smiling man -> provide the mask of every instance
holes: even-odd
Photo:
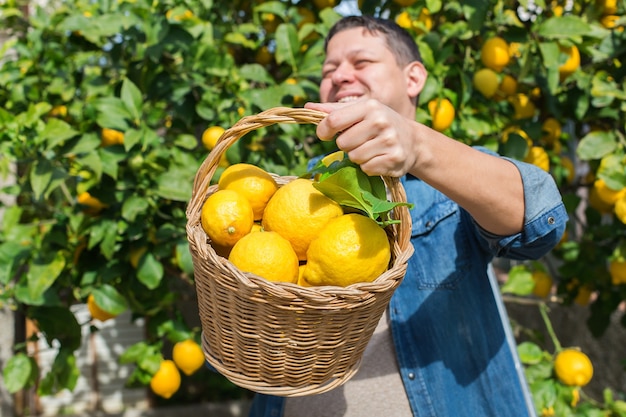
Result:
[[[305,107],[329,113],[317,126],[317,134],[323,140],[332,140],[369,174],[400,177],[411,203],[412,233],[411,241],[415,248],[404,280],[396,291],[367,348],[360,371],[343,386],[319,395],[285,399],[257,394],[250,416],[299,417],[324,416],[392,416],[517,417],[535,415],[497,285],[489,266],[494,256],[518,259],[538,259],[556,245],[564,232],[567,216],[558,190],[549,174],[532,165],[500,156],[484,149],[467,146],[415,121],[417,99],[428,76],[412,37],[392,21],[364,16],[348,16],[336,23],[327,36],[320,93],[322,103],[308,103]]]

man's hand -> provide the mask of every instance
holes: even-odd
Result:
[[[412,136],[415,131],[416,123],[400,115],[388,107],[373,99],[363,99],[345,103],[306,103],[305,108],[327,112],[328,116],[321,121],[317,128],[317,136],[323,140],[331,140],[336,137],[336,143],[339,148],[348,154],[350,160],[360,165],[362,170],[369,175],[400,177],[407,173],[416,163],[416,157],[418,150],[413,146],[417,143]]]

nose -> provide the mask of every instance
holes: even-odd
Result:
[[[332,74],[331,81],[336,85],[348,82],[351,82],[354,78],[354,72],[350,65],[343,63],[336,67]]]

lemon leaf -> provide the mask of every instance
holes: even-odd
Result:
[[[391,213],[395,207],[402,206],[413,207],[410,203],[388,201],[386,195],[386,188],[381,176],[369,176],[362,171],[359,165],[352,162],[346,157],[340,161],[335,161],[327,167],[320,161],[306,174],[312,176],[319,175],[318,181],[313,184],[316,189],[342,206],[358,210],[379,223],[382,227],[394,223],[399,223],[399,220],[392,220]]]

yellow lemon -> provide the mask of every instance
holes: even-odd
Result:
[[[499,84],[498,76],[495,71],[489,68],[482,68],[475,73],[473,77],[473,85],[484,97],[489,98],[493,97],[498,90]]]
[[[313,286],[328,285],[345,287],[358,282],[371,282],[388,269],[391,253],[390,244],[386,233],[375,221],[368,217],[357,213],[348,213],[332,220],[320,231],[318,237],[312,241],[307,252],[307,264],[302,277],[306,283]]]
[[[486,67],[498,72],[502,71],[503,68],[508,65],[510,60],[509,45],[503,38],[496,36],[486,41],[481,48],[481,61]]]
[[[107,205],[103,203],[97,198],[92,196],[88,191],[84,191],[77,196],[77,202],[82,205],[87,207],[87,211],[91,213],[96,213],[107,207]]]
[[[579,350],[572,348],[567,348],[558,353],[554,362],[554,368],[557,378],[566,385],[582,387],[588,384],[593,375],[593,367],[592,363],[587,355]]]
[[[559,140],[561,135],[562,129],[561,125],[559,121],[553,117],[547,117],[542,124],[542,140],[548,144],[552,144]]]
[[[626,261],[612,260],[609,264],[609,271],[611,278],[613,286],[614,285],[626,284]]]
[[[566,54],[568,58],[559,68],[560,77],[563,79],[572,74],[579,68],[580,64],[580,54],[578,48],[574,45],[567,47],[560,47],[561,52]]]
[[[516,79],[510,75],[507,74],[503,76],[498,88],[498,90],[501,94],[500,95],[504,97],[508,97],[516,94],[517,90],[517,86],[518,84]]]
[[[624,188],[617,190],[610,188],[603,179],[599,178],[594,181],[593,189],[596,190],[598,196],[600,200],[607,204],[611,206],[615,204],[620,198],[626,194],[626,188]]]
[[[202,206],[201,217],[201,224],[203,229],[214,243],[223,247],[232,247],[237,241],[250,232],[254,221],[254,216],[252,207],[248,199],[236,191],[230,190],[219,190],[209,196]]]
[[[574,181],[576,173],[574,164],[571,158],[567,156],[562,156],[561,159],[561,164],[565,169],[567,172],[566,180],[568,184],[572,184]]]
[[[243,237],[233,246],[228,259],[238,268],[242,271],[252,273],[273,282],[282,282],[297,283],[299,271],[299,262],[298,257],[290,242],[275,232],[266,231],[255,233],[251,233]]]
[[[608,15],[615,14],[617,11],[617,0],[597,0],[597,4],[601,11],[603,15]]]
[[[502,143],[506,143],[508,141],[510,134],[516,134],[523,138],[526,142],[529,149],[533,146],[532,140],[525,131],[518,126],[510,126],[505,128],[502,134]]]
[[[293,247],[300,260],[306,260],[306,254],[310,243],[318,235],[320,231],[330,220],[343,214],[343,210],[340,205],[317,190],[313,185],[313,180],[298,178],[279,188],[267,204],[262,221],[263,228],[267,231],[275,231],[289,241]]]
[[[270,199],[279,188],[273,176],[260,167],[251,164],[243,163],[239,163],[230,166],[225,169],[219,178],[218,185],[219,189],[227,189],[235,191],[247,198],[252,207],[254,215],[254,220],[261,220],[266,206]]]
[[[88,311],[89,311],[92,318],[104,322],[117,316],[104,310],[100,307],[96,303],[94,295],[90,294],[88,297],[87,302]]]
[[[455,109],[451,102],[445,98],[440,99],[433,99],[427,103],[428,109],[430,113],[432,124],[432,128],[440,132],[449,128],[453,123],[455,115]]]
[[[408,12],[407,11],[403,11],[397,15],[395,20],[397,24],[401,27],[405,29],[411,29],[412,27],[412,20]]]
[[[530,118],[534,116],[536,109],[534,104],[528,95],[522,93],[518,93],[509,98],[509,100],[512,105],[514,109],[514,119],[521,119]]]
[[[534,271],[532,274],[532,278],[534,282],[533,293],[536,296],[540,298],[546,298],[550,293],[553,285],[553,281],[549,274],[545,272],[541,271]]]
[[[150,387],[154,393],[166,399],[168,399],[180,389],[181,379],[180,373],[173,360],[162,360],[158,371],[153,375],[150,381]]]
[[[176,366],[188,376],[193,374],[203,366],[205,362],[205,357],[200,345],[191,339],[186,339],[175,344],[172,351],[172,358]]]
[[[147,251],[147,247],[146,246],[142,246],[131,249],[129,256],[129,261],[132,266],[136,269],[139,265],[139,263],[141,259]]]
[[[524,161],[532,164],[538,167],[547,172],[549,171],[550,165],[550,159],[548,154],[544,148],[540,146],[532,146],[529,150],[528,154],[524,159]]]
[[[101,146],[104,147],[115,145],[119,145],[124,143],[124,133],[120,131],[108,128],[103,128],[101,132]]]

